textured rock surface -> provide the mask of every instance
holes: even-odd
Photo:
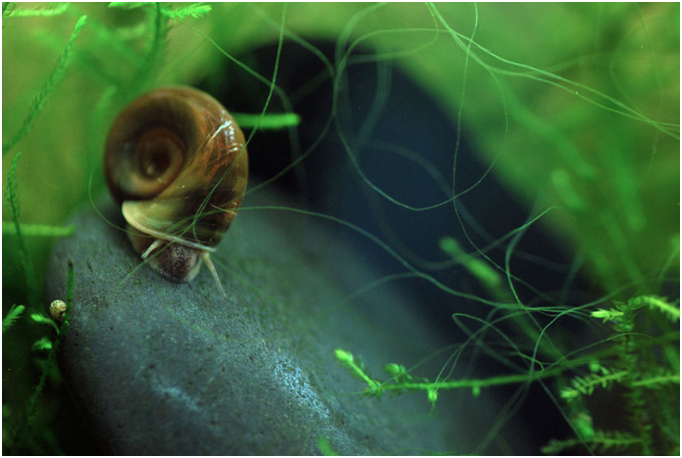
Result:
[[[336,451],[343,454],[423,453],[425,449],[443,451],[453,444],[451,425],[431,413],[424,394],[409,395],[381,402],[352,395],[364,386],[335,364],[333,350],[339,346],[362,356],[375,371],[386,362],[414,363],[438,347],[427,327],[388,285],[368,290],[349,301],[343,300],[373,279],[354,253],[336,243],[314,218],[283,210],[248,210],[262,204],[287,205],[262,190],[247,197],[244,208],[213,257],[229,299],[225,302],[205,267],[192,284],[172,284],[153,273],[132,250],[121,227],[123,222],[109,199],[102,200],[97,208],[108,222],[90,207],[74,218],[77,233],[54,246],[46,277],[46,296],[51,299],[65,296],[67,260],[74,261],[76,276],[75,303],[68,332],[60,352],[60,364],[71,395],[105,453],[124,454],[319,454],[318,439],[325,436]]]

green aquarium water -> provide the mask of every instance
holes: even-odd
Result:
[[[219,99],[244,131],[249,152],[250,186],[240,212],[249,212],[249,194],[264,189],[281,193],[293,203],[259,211],[287,212],[287,217],[321,225],[357,248],[356,261],[376,270],[376,277],[363,279],[338,307],[351,307],[354,299],[388,285],[410,300],[445,345],[417,361],[363,361],[364,348],[342,342],[327,356],[335,369],[331,377],[352,379],[363,402],[389,404],[398,397],[417,397],[438,418],[457,418],[458,406],[480,406],[481,416],[457,421],[476,425],[474,444],[458,447],[458,427],[453,427],[447,450],[392,450],[398,454],[539,454],[680,455],[679,257],[680,253],[680,3],[68,3],[2,3],[2,136],[3,454],[102,454],[72,401],[57,362],[61,342],[68,335],[70,307],[78,301],[79,272],[65,263],[66,297],[43,296],[47,260],[54,243],[86,229],[69,222],[71,216],[94,206],[107,192],[102,153],[110,125],[125,106],[149,90],[168,85],[194,86]],[[67,308],[61,325],[50,316],[49,304],[59,298]],[[320,454],[337,452],[325,436],[318,437]],[[216,265],[220,277],[230,277],[230,266]]]

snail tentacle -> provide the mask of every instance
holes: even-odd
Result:
[[[213,263],[210,258],[210,254],[205,251],[201,253],[201,257],[203,261],[206,265],[213,277],[220,291],[223,298],[227,300],[227,296],[223,288],[217,272]]]
[[[150,253],[157,249],[159,247],[163,244],[163,241],[159,239],[156,239],[142,255],[142,259],[146,259]]]

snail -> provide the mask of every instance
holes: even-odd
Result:
[[[49,310],[51,315],[53,319],[57,321],[62,322],[67,309],[67,306],[65,302],[61,300],[55,300],[50,303]]]
[[[161,277],[176,282],[189,282],[195,278],[203,263],[208,267],[222,294],[226,297],[210,255],[214,251],[236,215],[246,189],[248,174],[248,157],[243,133],[233,118],[219,102],[204,92],[188,87],[167,87],[154,90],[137,98],[120,113],[112,125],[105,144],[104,163],[106,181],[112,194],[121,207],[122,213],[128,225],[128,237],[134,248]]]

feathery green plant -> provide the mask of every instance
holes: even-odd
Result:
[[[46,8],[26,9],[20,9],[15,11],[11,11],[16,7],[16,2],[3,2],[3,13],[6,7],[10,12],[6,14],[15,18],[38,17],[48,17],[61,15],[67,11],[68,6],[68,2],[58,2],[51,6]],[[2,17],[6,17],[4,13]]]
[[[202,17],[211,12],[211,6],[200,2],[185,6],[180,6],[176,8],[160,4],[160,10],[163,15],[171,19],[177,20],[181,20],[188,17],[197,18]],[[108,6],[110,8],[117,8],[125,10],[132,10],[148,6],[154,6],[154,2],[110,2]]]
[[[38,400],[45,386],[49,374],[57,369],[56,358],[59,346],[68,330],[70,314],[73,306],[73,299],[75,284],[75,275],[73,264],[69,261],[67,272],[67,286],[66,309],[61,326],[57,325],[52,319],[38,313],[30,314],[33,322],[50,326],[54,330],[56,335],[55,339],[44,336],[33,344],[33,349],[37,351],[48,351],[47,358],[43,364],[39,380],[26,404],[25,412],[21,421],[11,429],[13,433],[8,445],[12,451],[20,451],[26,438],[29,434],[38,413]]]
[[[506,375],[481,379],[440,380],[433,382],[426,378],[413,376],[403,365],[393,363],[385,365],[382,370],[390,377],[386,380],[374,378],[360,358],[343,349],[336,349],[334,355],[338,363],[354,377],[367,384],[361,395],[381,399],[382,394],[400,395],[406,393],[424,391],[430,404],[435,405],[440,391],[466,388],[472,389],[472,397],[477,397],[483,388],[512,384],[525,384],[551,378],[560,381],[566,380],[563,373],[583,367],[590,367],[593,372],[587,375],[572,377],[569,386],[560,389],[560,396],[566,404],[566,411],[571,413],[569,420],[578,437],[562,440],[553,440],[542,449],[543,453],[551,454],[582,446],[592,453],[611,453],[629,451],[644,454],[675,454],[680,442],[669,438],[663,441],[665,428],[670,427],[666,420],[659,419],[661,410],[671,409],[670,398],[656,392],[669,387],[679,394],[679,367],[663,369],[659,360],[642,358],[640,354],[647,350],[638,343],[635,320],[636,311],[649,306],[651,313],[661,313],[675,321],[679,320],[679,309],[663,298],[655,296],[637,296],[626,302],[614,302],[613,309],[592,311],[591,316],[612,323],[615,333],[610,350],[560,362],[530,374]],[[622,395],[630,414],[631,431],[607,431],[594,429],[589,411],[582,402],[583,397],[592,395],[597,388],[610,392],[616,384],[626,391]],[[664,346],[679,338],[678,330],[665,337]],[[598,357],[611,361],[612,369],[595,362]],[[679,412],[666,415],[666,419],[679,417]],[[679,361],[679,355],[674,355],[671,362]]]
[[[10,309],[7,314],[2,323],[2,332],[3,334],[18,320],[25,309],[25,306],[19,305],[14,304]]]
[[[3,144],[2,149],[3,156],[7,152],[22,138],[29,132],[34,122],[49,100],[49,96],[54,92],[57,86],[62,80],[71,60],[71,56],[75,41],[81,32],[86,22],[86,16],[82,15],[78,20],[68,43],[63,52],[59,57],[52,72],[47,81],[39,93],[35,96],[29,109],[28,114],[24,120],[18,132],[5,143]],[[13,13],[16,16],[18,12]]]
[[[22,152],[18,152],[15,156],[9,169],[5,197],[9,204],[9,211],[14,227],[19,248],[19,252],[21,259],[21,264],[23,268],[25,287],[28,292],[29,306],[36,307],[39,302],[39,288],[36,281],[32,259],[30,255],[21,231],[21,226],[19,222],[20,208],[20,203],[16,181],[17,165]]]

